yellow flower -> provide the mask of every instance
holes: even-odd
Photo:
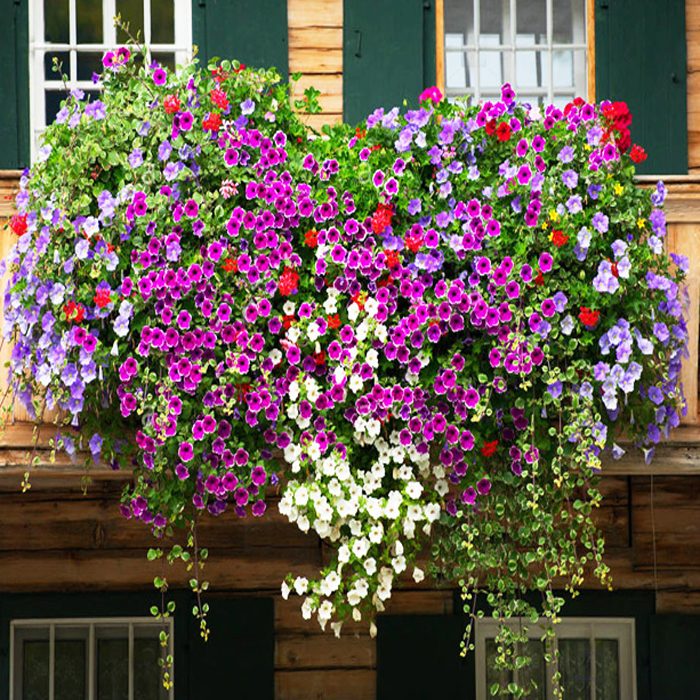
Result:
[[[624,187],[619,183],[617,183],[614,188],[614,190],[615,194],[619,196],[619,195],[623,194],[624,190]]]
[[[640,217],[637,221],[637,226],[640,230],[641,229],[645,228],[645,219],[644,219]]]
[[[551,210],[549,214],[549,218],[553,221],[555,222],[559,220],[559,214],[555,211],[557,210]]]

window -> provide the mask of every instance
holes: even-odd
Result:
[[[586,26],[586,0],[444,0],[444,16],[445,86],[448,97],[472,96],[475,101],[499,96],[502,83],[510,83],[521,100],[533,104],[552,103],[563,106],[577,95],[585,96],[587,91],[586,54],[587,49]]]
[[[162,681],[162,670],[158,661],[164,654],[159,637],[163,627],[163,622],[148,618],[105,618],[77,619],[61,619],[11,620],[10,663],[10,700],[173,700],[173,691],[164,689]],[[173,653],[173,629],[172,618],[165,621],[169,641],[168,655]]]
[[[105,51],[127,41],[125,33],[114,26],[114,18],[118,13],[129,25],[130,33],[145,43],[151,51],[151,58],[172,69],[178,64],[185,62],[191,50],[192,38],[191,0],[31,0],[29,17],[30,111],[32,142],[32,158],[36,154],[39,136],[46,126],[53,121],[65,94],[64,84],[59,73],[53,71],[54,59],[59,61],[69,89],[79,88],[94,99],[99,93],[100,84],[93,82],[93,74],[102,72],[102,57]]]
[[[635,640],[635,620],[630,618],[567,618],[556,625],[556,643],[559,653],[559,670],[561,674],[564,697],[570,700],[636,700]],[[542,626],[529,625],[527,644],[523,650],[532,660],[531,664],[517,672],[517,677],[494,667],[498,647],[494,640],[498,630],[498,621],[490,619],[477,620],[475,636],[475,652],[477,700],[486,700],[490,697],[490,688],[495,683],[506,684],[514,680],[530,688],[533,681],[538,688],[528,696],[532,700],[555,700],[551,679],[553,671],[544,661],[545,648],[541,640]]]

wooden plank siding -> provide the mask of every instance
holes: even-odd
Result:
[[[688,169],[690,173],[700,173],[700,0],[686,0],[686,34],[687,56],[687,101],[688,141]]]
[[[299,100],[307,87],[312,86],[321,91],[319,101],[322,111],[318,114],[308,116],[304,119],[309,125],[317,129],[324,124],[341,122],[343,115],[343,0],[288,0],[289,74],[297,72],[303,74],[297,85],[295,95]]]

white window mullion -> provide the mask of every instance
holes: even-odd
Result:
[[[133,623],[129,623],[128,630],[128,700],[134,700],[134,628]]]
[[[547,49],[548,90],[548,100],[551,104],[554,98],[553,75],[553,53],[552,49],[553,41],[553,0],[546,0],[546,15]]]
[[[595,638],[595,628],[592,624],[591,628],[590,641],[590,653],[591,675],[591,700],[596,700],[596,662],[595,653],[596,649]],[[618,658],[618,664],[619,662],[619,656]]]
[[[55,627],[53,623],[49,627],[49,700],[54,700],[55,694]]]
[[[116,44],[116,28],[114,22],[114,18],[116,15],[116,0],[103,0],[103,41],[106,46],[111,47]]]
[[[147,59],[149,63],[152,59],[150,51],[152,34],[151,19],[151,0],[144,0],[143,8],[144,12],[143,22],[144,30],[144,41],[148,51],[148,55]]]
[[[77,45],[77,15],[76,0],[69,0],[69,41],[72,47]],[[72,90],[77,80],[77,53],[75,49],[71,49],[70,54],[69,85]]]
[[[174,0],[174,41],[177,48],[175,52],[175,65],[184,65],[192,55],[192,46],[193,42],[192,29],[192,4],[191,0]]]
[[[96,694],[96,675],[95,671],[96,667],[96,648],[95,625],[91,623],[89,627],[88,644],[88,700],[95,700]]]
[[[475,81],[474,87],[475,93],[475,103],[478,104],[481,100],[481,92],[480,47],[480,0],[473,0],[474,35],[475,51],[474,57],[475,63],[474,67]]]
[[[508,68],[504,71],[503,82],[515,85],[516,81],[516,53],[515,49],[517,34],[517,11],[516,0],[503,0],[504,24],[508,29],[510,48],[506,61],[504,61],[504,68],[507,64]],[[506,7],[506,3],[508,3],[507,13],[508,19],[508,25],[505,24]]]

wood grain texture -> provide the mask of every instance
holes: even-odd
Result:
[[[319,101],[321,113],[303,118],[315,130],[328,123],[336,123],[342,120],[343,104],[343,7],[342,0],[288,0],[289,50],[289,72],[303,74],[295,91],[296,98],[300,99],[307,87],[312,86],[321,91]]]
[[[586,0],[586,21],[587,43],[587,71],[588,93],[588,101],[594,104],[596,97],[596,81],[595,58],[595,0]]]
[[[698,309],[698,300],[700,300],[700,223],[673,223],[668,226],[668,246],[669,250],[686,256],[689,261],[689,271],[685,283],[687,287],[690,302],[685,314],[689,336],[688,345],[688,357],[682,360],[681,379],[687,404],[687,415],[681,419],[685,423],[698,424],[698,335],[700,328],[700,313]]]
[[[369,669],[330,669],[316,670],[292,671],[279,670],[275,674],[275,696],[277,700],[376,700],[376,671]]]
[[[289,27],[293,29],[301,29],[322,27],[327,28],[343,28],[343,0],[288,0],[287,4],[288,20]]]

